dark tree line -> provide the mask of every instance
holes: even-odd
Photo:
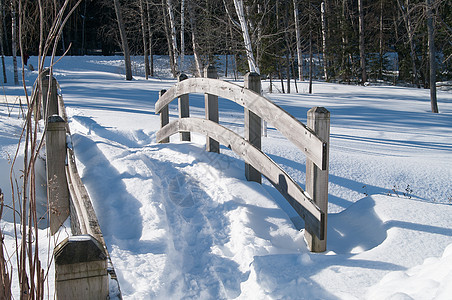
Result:
[[[219,55],[230,55],[226,72],[243,72],[252,68],[269,77],[287,81],[317,78],[329,81],[362,83],[379,80],[410,83],[416,86],[429,88],[432,84],[431,73],[432,69],[437,81],[450,80],[452,76],[452,2],[448,0],[252,0],[83,0],[65,26],[59,49],[59,54],[79,55],[94,54],[110,55],[122,53],[126,42],[131,55],[147,55],[146,75],[153,75],[153,54],[169,55],[173,74],[183,71],[200,76],[205,65],[215,63]],[[26,1],[23,11],[26,22],[21,37],[25,49],[30,55],[38,53],[37,31],[39,21],[36,1]],[[6,55],[12,55],[12,37],[11,25],[15,0],[1,0],[2,32],[2,46]],[[49,15],[47,23],[58,10],[61,0],[42,0]],[[126,41],[121,40],[115,5],[120,6]],[[183,63],[185,55],[195,55],[193,66]]]

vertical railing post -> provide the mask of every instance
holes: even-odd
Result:
[[[66,239],[57,246],[54,251],[55,265],[55,291],[57,300],[72,299],[83,299],[104,300],[109,298],[109,280],[107,270],[107,256],[104,247],[95,239],[90,235],[82,235],[80,236],[73,236]]]
[[[164,106],[160,112],[160,122],[161,128],[162,128],[169,123],[169,108],[167,104],[165,107]],[[160,141],[160,143],[169,143],[169,137],[166,138]],[[160,91],[160,96],[161,96],[167,91],[164,89]]]
[[[70,212],[69,205],[69,194],[65,170],[66,160],[66,123],[59,115],[53,115],[48,118],[47,124],[46,141],[46,161],[47,183],[47,189],[49,218],[51,233],[54,234],[68,217]]]
[[[251,111],[245,107],[244,111],[245,115],[244,120],[244,129],[245,139],[257,148],[261,150],[261,137],[262,133],[261,122],[261,118]],[[246,88],[260,94],[261,92],[261,86],[260,75],[256,73],[252,72],[245,75],[245,80],[244,84]],[[261,174],[253,167],[245,161],[245,175],[248,181],[252,181],[260,183],[262,182]]]
[[[307,112],[307,126],[314,130],[321,139],[326,142],[326,147],[325,151],[326,157],[326,169],[322,170],[316,166],[313,162],[307,159],[306,164],[306,191],[313,199],[313,200],[319,207],[324,214],[324,218],[322,226],[324,239],[320,240],[310,229],[307,225],[305,231],[305,238],[308,244],[310,251],[315,252],[326,252],[327,230],[328,198],[328,181],[329,159],[329,146],[330,124],[330,112],[322,107],[314,107]]]
[[[179,114],[179,118],[188,118],[189,116],[189,96],[188,94],[184,94],[178,98]],[[190,132],[180,132],[180,137],[181,141],[190,141]],[[180,82],[189,78],[184,74],[180,74],[178,78],[179,83]]]
[[[48,117],[53,115],[58,114],[58,103],[57,84],[56,80],[53,76],[51,81],[50,76],[48,72],[43,73],[42,80],[42,87],[43,115],[47,121]],[[49,94],[49,87],[50,89],[50,96]]]
[[[206,119],[218,123],[219,121],[218,97],[218,96],[207,94],[205,94],[205,115]],[[214,152],[219,153],[219,142],[207,136],[206,141],[206,150],[210,152]],[[215,66],[210,65],[205,68],[204,73],[204,78],[212,78],[217,79],[217,72]]]

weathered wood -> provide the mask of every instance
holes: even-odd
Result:
[[[66,239],[57,246],[54,251],[55,263],[55,289],[57,300],[68,299],[108,299],[109,293],[107,266],[107,256],[101,243],[89,235],[70,237]]]
[[[43,76],[42,81],[42,96],[44,116],[48,119],[48,117],[59,113],[58,104],[57,81],[53,76],[51,81],[50,79],[50,75],[46,74],[48,75]],[[48,93],[50,88],[50,94]]]
[[[100,244],[107,257],[106,268],[111,280],[116,281],[118,294],[116,295],[121,299],[121,294],[114,267],[112,263],[91,201],[84,185],[77,170],[72,142],[70,138],[70,129],[67,120],[67,116],[62,95],[58,95],[58,107],[59,113],[65,122],[66,126],[66,134],[65,141],[67,153],[67,164],[65,169],[67,180],[67,184],[70,196],[69,202],[71,219],[71,230],[73,235],[92,235]],[[92,299],[85,295],[86,290],[79,290],[81,283],[74,280],[74,293],[80,296],[69,296],[70,299]],[[68,267],[64,267],[68,273],[81,268],[86,271],[94,267],[100,262],[96,262],[87,267],[79,264],[74,264]],[[99,283],[93,283],[89,286],[99,286]],[[56,82],[57,90],[59,87],[58,82]]]
[[[105,246],[105,242],[93,207],[89,196],[77,170],[74,153],[72,149],[68,148],[68,164],[66,168],[66,171],[69,189],[71,197],[71,215],[77,215],[76,219],[71,218],[71,227],[73,235],[80,234],[89,234]]]
[[[178,100],[179,114],[179,118],[188,118],[189,116],[189,96],[188,94],[184,94],[179,96]],[[180,135],[180,140],[183,141],[190,141],[191,139],[190,132],[181,132]],[[183,74],[179,74],[178,81],[181,82],[188,79],[187,75]]]
[[[229,82],[222,81],[217,79],[203,78],[191,78],[178,83],[161,96],[155,105],[155,113],[159,113],[162,108],[181,95],[192,93],[206,93],[216,95],[222,98],[231,100],[242,106],[247,108],[269,123],[279,131],[289,140],[295,145],[322,170],[326,169],[327,160],[326,155],[327,143],[323,140],[311,129],[300,122],[281,108],[264,97],[255,92],[249,90]]]
[[[261,143],[262,129],[261,125],[262,121],[260,117],[246,107],[244,109],[244,131],[245,139],[251,143],[255,147],[260,150],[261,148]],[[244,84],[245,88],[253,91],[260,95],[261,93],[261,86],[260,75],[256,73],[246,73],[244,80]],[[249,163],[245,160],[245,176],[248,181],[253,181],[258,183],[262,183],[262,178],[260,173]]]
[[[325,170],[321,170],[309,159],[306,160],[306,190],[324,214],[323,227],[324,231],[322,235],[324,238],[320,239],[314,234],[310,224],[306,224],[305,233],[305,237],[311,252],[321,252],[326,251],[327,225],[328,199],[328,172],[329,168],[327,163]],[[314,107],[308,111],[307,124],[312,129],[324,140],[329,144],[330,126],[330,115],[329,111],[322,107]],[[327,147],[326,155],[328,163],[328,149]]]
[[[313,233],[318,235],[321,240],[325,231],[323,227],[325,216],[318,206],[313,201],[284,170],[260,150],[255,147],[242,137],[230,130],[214,122],[208,120],[193,118],[186,118],[171,122],[157,132],[156,137],[157,141],[161,140],[182,131],[188,131],[200,133],[210,137],[218,141],[229,148],[246,161],[269,180],[288,201],[291,205],[310,227]]]
[[[167,104],[165,107],[164,106],[160,112],[160,122],[161,128],[165,126],[165,125],[169,123],[169,108]],[[159,143],[169,143],[169,138],[163,140]],[[160,91],[160,96],[161,96],[167,91],[164,89]]]
[[[47,122],[46,143],[46,162],[47,184],[47,193],[49,209],[49,216],[50,230],[52,235],[57,232],[60,226],[62,225],[69,215],[69,195],[65,171],[66,149],[66,123],[59,115],[54,115],[49,117]]]
[[[209,94],[205,94],[205,113],[206,119],[210,120],[217,123],[219,122],[218,96],[213,95]],[[207,136],[206,139],[206,150],[210,152],[219,153],[220,150],[218,141],[215,140]],[[215,66],[210,65],[205,68],[204,73],[204,77],[208,78],[212,78],[217,79],[217,72]]]

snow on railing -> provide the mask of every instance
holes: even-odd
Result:
[[[314,107],[308,111],[308,127],[300,122],[277,105],[261,95],[261,85],[259,73],[248,73],[245,77],[245,87],[217,79],[216,69],[210,66],[205,69],[205,78],[188,78],[183,73],[179,77],[179,82],[168,90],[161,90],[159,98],[155,105],[155,113],[160,113],[161,129],[156,133],[157,141],[161,143],[167,143],[171,135],[179,133],[182,141],[190,141],[190,132],[197,132],[207,136],[206,146],[207,151],[219,153],[219,143],[225,145],[245,160],[245,173],[247,180],[261,183],[261,174],[265,176],[287,200],[295,210],[305,221],[305,237],[312,252],[322,252],[326,250],[328,191],[329,143],[330,114],[324,107]],[[261,120],[268,122],[280,132],[306,155],[306,192],[301,188],[282,168],[261,151]],[[233,101],[245,108],[244,123],[245,138],[218,124],[219,119],[218,106],[218,97]],[[189,109],[189,93],[200,93],[205,94],[205,119],[190,118]],[[170,122],[168,104],[178,97],[179,119]]]

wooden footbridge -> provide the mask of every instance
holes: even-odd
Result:
[[[168,143],[170,136],[179,133],[182,141],[190,141],[190,133],[194,132],[206,135],[206,151],[220,153],[220,144],[227,146],[245,161],[245,175],[248,180],[261,183],[262,175],[266,177],[305,221],[305,236],[310,250],[314,252],[326,251],[328,191],[329,143],[329,127],[330,113],[323,107],[314,107],[307,112],[307,125],[303,124],[281,108],[261,95],[260,75],[253,73],[245,74],[244,87],[229,82],[218,80],[215,67],[207,67],[203,78],[188,78],[182,73],[177,84],[167,90],[161,90],[159,98],[155,105],[155,113],[160,114],[161,128],[156,134],[157,142]],[[46,121],[47,183],[51,232],[55,233],[70,214],[73,237],[64,240],[54,251],[56,267],[56,294],[58,299],[105,299],[108,294],[109,276],[115,280],[115,272],[90,199],[77,171],[73,149],[70,144],[70,133],[62,97],[57,92],[58,84],[55,79],[50,80],[48,73],[42,76],[42,87],[44,115]],[[301,188],[285,171],[261,150],[262,121],[269,123],[301,150],[306,156],[306,192]],[[244,137],[219,124],[218,100],[232,101],[244,107]],[[205,118],[191,118],[189,108],[189,97],[191,93],[205,94]],[[168,105],[177,98],[179,118],[170,122]]]

